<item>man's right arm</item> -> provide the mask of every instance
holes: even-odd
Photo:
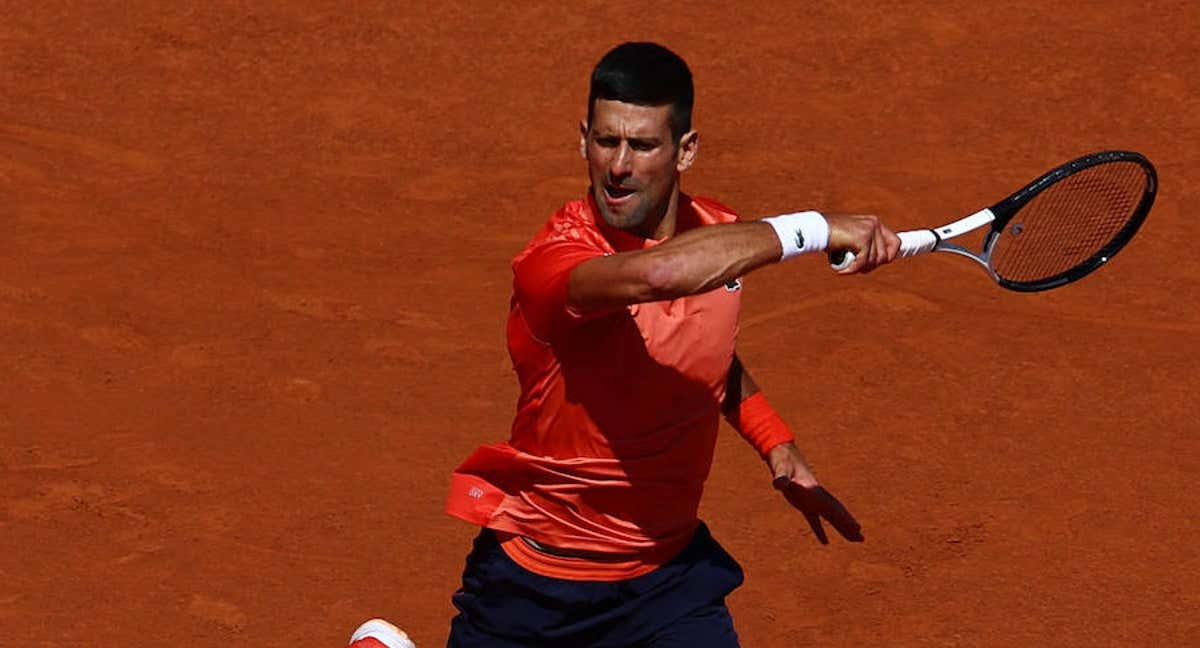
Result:
[[[567,304],[581,312],[645,302],[670,300],[689,295],[706,292],[765,265],[779,261],[783,253],[781,241],[771,225],[759,220],[694,228],[653,248],[588,259],[571,270],[567,287]],[[899,239],[873,215],[825,214],[829,228],[829,249],[849,250],[857,254],[854,263],[840,274],[868,272],[875,267],[894,259],[899,248]]]

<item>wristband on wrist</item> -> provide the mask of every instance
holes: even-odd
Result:
[[[762,457],[766,458],[770,450],[781,444],[795,441],[795,436],[773,407],[769,403],[761,391],[742,401],[736,411],[728,414],[726,418],[730,425],[754,447]]]
[[[829,226],[822,214],[816,211],[806,211],[761,219],[773,227],[782,247],[783,252],[780,260],[783,261],[804,253],[824,251],[828,247]]]

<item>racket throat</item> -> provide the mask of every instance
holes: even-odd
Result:
[[[996,220],[996,216],[991,208],[986,208],[959,220],[933,230],[936,235],[943,241],[959,236],[968,232],[973,231]]]
[[[947,225],[931,230],[938,239],[936,250],[956,254],[970,259],[982,267],[994,281],[998,279],[990,263],[991,250],[999,233],[994,229],[998,219],[992,208],[985,208]],[[947,240],[976,230],[992,223],[979,253]]]
[[[986,235],[980,254],[956,244],[943,241],[938,243],[938,250],[955,254],[965,257],[973,261],[985,270],[992,279],[998,281],[998,278],[990,263],[992,247],[999,236],[999,232],[989,231]]]

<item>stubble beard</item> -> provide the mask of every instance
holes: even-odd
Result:
[[[601,216],[609,226],[632,234],[648,237],[648,233],[642,232],[651,214],[655,211],[656,205],[652,204],[646,197],[639,193],[632,208],[619,213],[613,212],[605,202],[605,193],[603,187],[593,188],[594,198]],[[657,211],[665,211],[665,207]]]

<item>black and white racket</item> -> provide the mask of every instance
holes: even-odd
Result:
[[[901,243],[899,257],[909,257],[935,251],[952,252],[975,260],[1004,288],[1026,292],[1048,290],[1073,282],[1100,268],[1128,243],[1148,215],[1155,198],[1158,179],[1154,167],[1141,153],[1123,151],[1106,151],[1085,156],[1055,168],[994,205],[939,228],[898,232]],[[978,253],[948,241],[990,224]],[[848,267],[855,257],[850,251],[833,251],[829,256],[835,271]]]

